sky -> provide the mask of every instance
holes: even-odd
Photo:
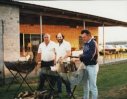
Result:
[[[89,1],[27,1],[23,0],[22,2],[32,3],[34,4],[46,6],[57,8],[73,11],[85,13],[93,15],[101,16],[104,17],[118,20],[122,21],[127,22],[127,1],[122,0],[122,1],[92,1],[93,0]],[[105,42],[116,41],[127,41],[127,27],[107,27],[103,30],[105,30]],[[101,26],[99,29],[99,42],[102,42],[103,40],[103,34]]]

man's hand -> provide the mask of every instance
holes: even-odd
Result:
[[[61,56],[58,60],[58,62],[61,62],[59,63],[63,62],[63,58]]]
[[[37,62],[37,64],[35,68],[35,74],[37,74],[37,72],[41,66],[41,62]]]
[[[56,60],[54,60],[54,65],[56,65]]]
[[[81,54],[80,56],[79,54],[80,61],[83,62],[83,54]]]

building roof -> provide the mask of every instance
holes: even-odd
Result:
[[[26,3],[14,1],[8,0],[1,0],[0,3],[1,4],[11,5],[16,6],[20,8],[20,13],[35,14],[45,16],[49,16],[61,18],[70,19],[84,21],[92,23],[90,24],[95,24],[97,26],[103,26],[103,24],[106,26],[125,26],[125,27],[127,26],[127,22],[120,21],[108,18],[97,16],[88,14],[82,13],[71,11],[61,9],[49,7],[39,5]]]

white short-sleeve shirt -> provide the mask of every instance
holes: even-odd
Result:
[[[39,46],[38,51],[38,53],[41,53],[41,60],[46,61],[51,61],[55,59],[55,52],[56,44],[52,41],[51,40],[47,46],[46,45],[43,41]]]
[[[68,42],[64,40],[63,41],[61,45],[58,44],[60,43],[57,43],[56,48],[56,55],[57,55],[56,59],[57,61],[60,57],[64,57],[67,53],[67,51],[71,51],[71,44]],[[70,61],[70,58],[69,57],[64,60],[65,61]]]

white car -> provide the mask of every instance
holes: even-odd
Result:
[[[105,45],[104,49],[105,47],[105,52],[108,53],[116,53],[116,48],[112,45]],[[103,55],[103,46],[101,46],[103,45],[99,46],[99,51],[100,55]]]
[[[126,50],[127,52],[127,47],[123,45],[120,45],[121,49],[121,51],[125,52]]]
[[[127,52],[127,45],[124,45],[126,49],[125,51]]]
[[[116,52],[120,52],[121,50],[121,46],[119,45],[114,45],[114,46],[116,50]]]
[[[115,53],[116,52],[116,48],[112,45],[105,45],[105,51],[107,51],[111,53]]]

